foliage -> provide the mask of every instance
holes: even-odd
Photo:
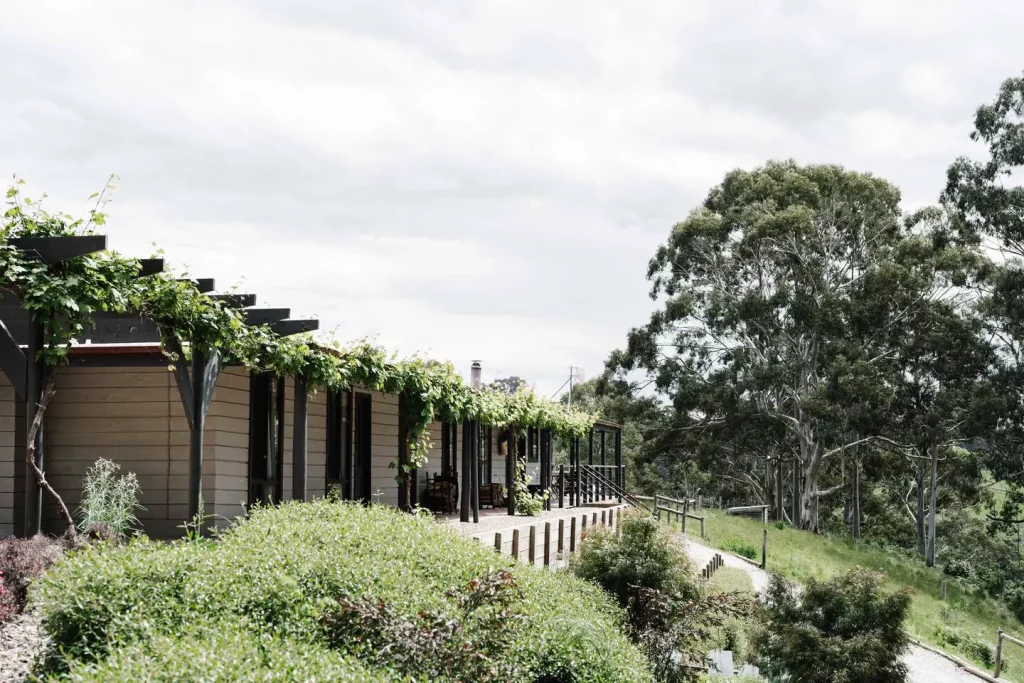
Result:
[[[637,511],[623,515],[620,530],[614,531],[598,527],[588,531],[577,555],[570,558],[570,569],[579,577],[594,582],[616,597],[622,606],[627,607],[637,588],[652,589],[689,599],[696,596],[697,588],[689,560],[679,543],[673,539],[671,533],[653,518]]]
[[[759,553],[758,549],[754,546],[741,540],[733,539],[726,539],[721,542],[720,547],[724,550],[728,551],[749,559],[756,559]]]
[[[530,493],[528,486],[530,481],[526,473],[526,461],[520,457],[516,462],[514,495],[515,501],[515,510],[517,514],[528,516],[535,516],[541,513],[544,508],[544,504],[550,496],[550,489],[537,493]]]
[[[57,561],[62,555],[65,549],[64,542],[40,534],[30,538],[0,538],[0,625],[21,613],[25,606],[30,582],[39,576]]]
[[[901,220],[898,190],[884,180],[831,165],[800,166],[792,162],[770,162],[759,169],[731,171],[698,208],[676,226],[650,262],[651,296],[660,304],[646,325],[629,332],[626,349],[613,353],[607,366],[621,380],[638,370],[673,407],[674,417],[669,434],[677,449],[710,464],[727,480],[766,496],[773,488],[755,482],[768,464],[796,461],[800,469],[799,518],[792,521],[802,529],[819,530],[819,500],[836,489],[820,486],[830,467],[857,444],[886,435],[887,419],[896,396],[894,353],[917,330],[931,330],[935,319],[957,318],[961,301],[958,293],[985,262],[971,243],[954,239],[948,224],[932,211]],[[942,421],[957,425],[956,411],[947,411]]]
[[[910,642],[903,625],[911,603],[910,593],[905,590],[889,593],[882,590],[883,575],[864,570],[855,569],[823,582],[809,580],[801,593],[779,575],[773,576],[767,594],[767,603],[762,613],[761,628],[756,632],[754,644],[764,672],[775,677],[789,676],[793,680],[826,683],[900,683],[905,680],[906,666],[899,660]]]
[[[695,658],[697,662],[702,662],[708,643],[729,620],[748,615],[750,611],[750,597],[732,593],[701,596],[696,599],[688,599],[679,594],[674,594],[654,589],[637,587],[632,593],[627,610],[630,636],[643,650],[651,662],[656,680],[673,683],[695,680],[694,670],[680,666],[679,655],[686,659]]]
[[[93,663],[101,667],[131,651],[157,652],[180,633],[210,633],[218,629],[262,639],[302,641],[316,651],[327,649],[394,673],[404,670],[401,653],[393,650],[369,656],[356,639],[336,640],[340,633],[325,626],[341,604],[361,604],[364,599],[386,605],[387,614],[415,624],[424,615],[457,615],[461,604],[458,591],[496,570],[509,570],[524,598],[512,603],[522,618],[508,620],[507,649],[495,666],[516,662],[523,680],[584,681],[649,681],[645,660],[620,631],[622,612],[596,588],[571,576],[510,562],[426,518],[403,514],[387,507],[320,501],[254,509],[249,518],[232,526],[216,540],[182,541],[168,544],[136,539],[121,547],[103,543],[74,554],[44,576],[34,588],[46,631],[71,669]],[[475,616],[461,623],[462,636],[477,643],[487,641]]]
[[[76,663],[64,680],[74,683],[99,683],[111,681],[131,681],[141,683],[291,683],[297,681],[329,681],[341,683],[382,683],[391,677],[367,668],[356,660],[325,647],[299,639],[285,639],[272,636],[248,634],[226,624],[203,633],[162,635],[143,643],[137,643],[115,650],[110,657],[100,662]]]
[[[452,602],[451,612],[423,611],[412,617],[402,614],[380,599],[338,599],[338,610],[325,614],[324,621],[329,640],[342,646],[354,640],[363,659],[424,680],[435,681],[453,681],[464,680],[501,682],[523,678],[516,660],[507,656],[510,645],[508,635],[517,622],[526,618],[519,607],[523,597],[510,573],[505,569],[471,581],[464,589],[447,591],[446,595]]]
[[[907,629],[919,640],[941,647],[947,645],[935,636],[942,626],[951,625],[975,639],[984,642],[991,639],[998,629],[1024,632],[1024,626],[1001,604],[947,576],[937,569],[927,567],[915,553],[867,541],[857,541],[847,536],[840,538],[809,534],[790,528],[779,530],[768,528],[768,569],[800,583],[812,578],[821,581],[858,567],[884,573],[892,586],[912,590],[912,608],[908,614]],[[738,538],[750,543],[760,543],[763,527],[759,522],[714,511],[705,511],[712,536],[711,545],[716,545],[714,538]],[[1006,648],[1004,653],[1016,670],[1024,670],[1024,656],[1015,648]],[[942,601],[940,587],[944,580],[948,582],[947,601]],[[954,646],[955,653],[969,659],[973,658],[971,653]],[[983,535],[976,537],[981,548]],[[981,667],[985,662],[974,660]]]
[[[549,429],[558,435],[586,435],[597,417],[554,403],[524,389],[511,394],[492,389],[477,390],[467,386],[451,365],[416,357],[400,360],[366,340],[345,347],[317,343],[309,336],[277,337],[268,325],[247,326],[240,312],[200,292],[192,281],[166,273],[139,278],[140,263],[111,251],[75,258],[52,267],[12,247],[10,238],[89,234],[107,221],[103,210],[111,185],[95,195],[97,202],[86,220],[44,210],[40,203],[22,195],[20,180],[7,191],[8,207],[0,224],[0,282],[22,300],[25,309],[40,317],[44,324],[47,345],[40,356],[50,368],[65,364],[74,339],[81,337],[97,312],[138,314],[155,322],[161,331],[165,351],[172,362],[190,358],[193,349],[219,353],[223,359],[252,369],[305,379],[313,389],[343,390],[355,385],[401,395],[405,401],[411,446],[409,461],[397,465],[399,482],[406,481],[411,470],[426,464],[429,447],[427,426],[436,419],[457,422],[476,420],[492,426],[518,425]]]
[[[138,480],[134,473],[127,473],[118,477],[119,465],[109,460],[100,458],[85,473],[82,486],[82,499],[77,512],[80,530],[84,532],[98,526],[103,527],[118,538],[123,538],[139,523],[134,511],[142,508],[139,502],[140,490]]]

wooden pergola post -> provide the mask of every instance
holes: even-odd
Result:
[[[616,484],[619,490],[618,497],[618,501],[621,505],[623,501],[622,491],[625,491],[625,485],[622,455],[621,428],[615,432],[615,450],[616,472]]]
[[[292,496],[294,500],[305,501],[308,495],[308,478],[307,455],[308,431],[308,385],[306,379],[295,377],[294,382],[293,413],[293,444],[292,463],[293,489]]]
[[[515,479],[517,440],[516,428],[510,425],[507,429],[507,436],[508,446],[506,450],[506,471],[507,507],[508,515],[513,516],[515,513]]]
[[[469,522],[472,503],[472,489],[475,478],[472,473],[474,469],[471,459],[472,430],[470,421],[464,421],[462,427],[462,481],[460,515],[460,522]]]

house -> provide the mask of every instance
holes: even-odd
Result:
[[[140,315],[99,313],[71,347],[66,364],[53,370],[53,392],[36,445],[47,479],[72,510],[79,503],[84,472],[99,458],[110,459],[139,478],[144,509],[137,514],[147,534],[165,539],[183,534],[183,524],[199,511],[221,525],[243,514],[249,505],[322,496],[335,486],[340,497],[407,507],[424,500],[429,485],[452,478],[459,485],[459,513],[464,522],[478,517],[481,505],[494,504],[492,484],[506,484],[517,458],[522,456],[536,485],[556,489],[555,434],[539,425],[504,425],[432,423],[425,434],[431,445],[426,465],[412,474],[409,489],[398,485],[393,463],[408,462],[410,436],[402,396],[356,385],[336,390],[313,390],[302,380],[220,363],[217,353],[193,352],[189,361],[168,362],[158,325]],[[38,530],[58,531],[63,527],[54,502],[41,492],[25,464],[26,438],[42,392],[43,367],[36,359],[42,342],[41,326],[14,295],[0,285],[0,535],[29,535]],[[586,439],[566,439],[570,462],[560,488],[566,495],[547,504],[571,504],[613,495],[623,484],[619,426],[595,420]],[[279,337],[317,329],[316,320],[292,320],[287,309],[257,308],[254,294],[216,294],[213,280],[195,280],[196,288],[237,311],[247,325],[267,325]],[[11,239],[7,242],[50,265],[105,249],[104,236]],[[141,260],[140,278],[163,271],[161,260]]]

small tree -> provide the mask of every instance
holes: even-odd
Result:
[[[910,641],[903,625],[910,606],[910,595],[907,590],[891,593],[882,590],[883,575],[857,568],[824,582],[810,581],[801,595],[794,586],[777,575],[773,577],[767,593],[767,604],[761,615],[761,623],[754,639],[754,647],[764,672],[772,678],[786,676],[791,680],[806,683],[902,683],[906,678],[906,667],[899,659]]]

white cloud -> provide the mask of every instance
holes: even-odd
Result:
[[[947,162],[966,149],[971,113],[1014,68],[1016,37],[1024,26],[1024,12],[929,2],[713,3],[669,0],[629,5],[600,1],[532,2],[309,0],[218,3],[44,0],[7,6],[1,30],[0,172],[18,172],[74,208],[113,170],[122,176],[108,231],[115,246],[141,254],[157,241],[170,259],[229,286],[240,278],[266,302],[319,316],[348,337],[370,334],[404,351],[425,350],[463,366],[480,357],[489,371],[525,376],[554,392],[570,363],[597,374],[604,357],[650,311],[643,274],[657,244],[729,169],[780,157],[843,163],[887,177],[903,187],[911,204],[935,200]]]

